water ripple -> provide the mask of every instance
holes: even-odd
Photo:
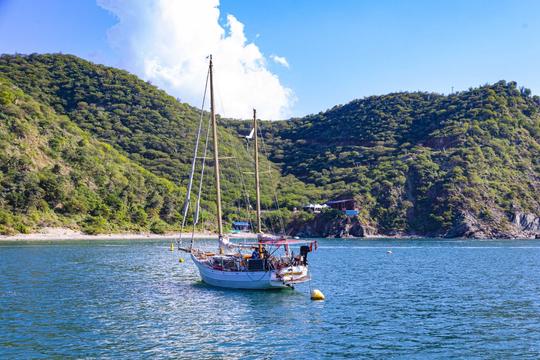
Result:
[[[327,295],[326,302],[310,302],[308,285],[302,285],[295,291],[238,291],[213,288],[200,282],[198,273],[192,262],[178,263],[178,254],[167,251],[167,243],[162,241],[82,242],[39,244],[0,244],[0,358],[187,358],[208,359],[237,357],[246,358],[540,358],[540,241],[451,241],[435,239],[407,240],[384,239],[380,240],[320,240],[320,248],[311,258],[315,286]]]

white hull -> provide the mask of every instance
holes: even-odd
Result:
[[[288,287],[287,282],[281,279],[289,280],[289,284],[306,281],[307,277],[307,268],[302,266],[301,269],[295,269],[299,276],[287,276],[280,278],[276,270],[262,271],[240,271],[242,272],[217,270],[210,267],[205,263],[200,261],[192,254],[191,256],[193,261],[196,265],[200,273],[202,280],[209,285],[226,288],[243,289],[271,289],[284,288]],[[294,281],[301,278],[305,279],[302,281]]]

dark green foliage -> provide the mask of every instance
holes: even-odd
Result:
[[[267,124],[266,141],[272,145],[270,159],[280,164],[285,174],[292,174],[305,182],[316,185],[334,197],[346,192],[357,194],[362,209],[361,216],[367,221],[377,225],[380,231],[389,233],[399,231],[427,234],[445,234],[464,213],[468,213],[503,230],[514,211],[522,211],[540,214],[540,98],[530,96],[530,91],[518,88],[514,82],[502,82],[446,96],[428,93],[398,93],[358,100],[342,106],[337,106],[325,112],[303,118]],[[238,128],[240,124],[230,123]]]
[[[47,144],[43,144],[43,151],[49,156],[61,155],[64,160],[80,167],[82,171],[100,169],[103,165],[95,161],[93,152],[82,150],[96,138],[107,151],[116,150],[157,177],[168,180],[183,187],[187,185],[196,129],[200,115],[198,110],[180,102],[153,86],[124,71],[90,63],[74,56],[55,54],[51,55],[5,55],[0,57],[0,73],[33,99],[37,111],[55,112],[47,122],[34,121],[41,127],[49,127],[53,116],[57,119],[56,125],[68,132],[84,130],[88,134],[77,140],[56,137],[46,138]],[[25,190],[8,193],[10,204],[18,211],[27,211],[32,202],[44,201],[54,213],[68,216],[83,214],[106,219],[113,215],[129,227],[146,229],[150,226],[157,231],[164,231],[164,225],[155,219],[160,219],[171,225],[180,223],[181,200],[134,179],[128,178],[123,186],[133,187],[133,192],[128,195],[106,183],[107,175],[97,175],[95,187],[106,186],[103,194],[98,194],[79,177],[88,175],[62,173],[62,167],[57,167],[56,172],[47,168],[39,175],[29,169],[32,177],[9,179],[13,186],[23,186]],[[226,220],[246,219],[244,188],[248,190],[250,201],[254,202],[254,187],[252,154],[248,152],[247,145],[236,133],[221,128],[220,156],[228,159],[223,161],[222,170],[223,201]],[[264,209],[273,207],[274,193],[283,191],[282,206],[289,209],[307,201],[309,191],[292,176],[282,179],[275,166],[262,157],[261,169],[265,171],[262,181]],[[209,165],[205,179],[204,221],[212,223],[215,211],[212,169]],[[24,126],[36,126],[16,121],[7,131],[16,136],[23,136],[27,130]],[[0,97],[2,104],[12,104],[15,96],[11,91],[1,90]],[[24,157],[18,164],[11,164],[12,168],[30,166]],[[73,191],[66,193],[72,180],[79,184]],[[98,223],[88,222],[88,228],[101,229]],[[22,118],[26,117],[26,109],[20,109]],[[61,209],[55,206],[62,203]]]
[[[41,103],[50,105],[59,114],[65,114],[82,129],[88,131],[94,136],[114,146],[155,174],[166,177],[173,181],[185,180],[194,140],[195,127],[198,122],[198,111],[189,105],[180,103],[155,87],[124,71],[90,63],[74,56],[55,54],[51,55],[7,56],[0,57],[0,72],[20,88]]]
[[[288,121],[266,122],[261,127],[271,162],[262,156],[263,209],[274,208],[275,193],[279,193],[279,209],[263,213],[266,229],[279,231],[282,217],[289,219],[292,208],[346,194],[355,197],[360,205],[360,221],[386,233],[404,232],[439,235],[448,234],[465,217],[473,217],[488,226],[504,232],[514,212],[540,213],[540,98],[511,82],[501,82],[446,96],[430,93],[398,93],[362,99],[313,115]],[[0,56],[0,59],[0,204],[0,233],[26,232],[40,226],[59,225],[78,227],[92,233],[126,230],[164,232],[178,227],[184,191],[187,182],[199,113],[197,109],[177,101],[155,87],[124,71],[93,64],[73,56],[57,55]],[[249,133],[251,122],[221,119],[221,157],[235,157],[222,162],[223,195],[226,221],[253,219],[252,211],[246,208],[243,192],[248,189],[250,203],[254,202],[252,148],[237,135]],[[203,223],[213,223],[215,211],[212,167],[208,165],[201,218]],[[310,221],[309,217],[297,213],[295,221]]]
[[[67,118],[59,115],[48,106],[38,103],[6,80],[0,78],[0,90],[4,100],[0,106],[0,233],[26,232],[35,227],[61,225],[81,228],[87,233],[99,233],[108,231],[129,230],[140,231],[149,229],[147,219],[151,215],[164,214],[159,230],[177,227],[174,217],[169,216],[170,208],[180,208],[184,191],[169,181],[156,176],[120,154],[109,145],[94,139]],[[167,210],[161,201],[156,201],[156,196],[169,202]]]

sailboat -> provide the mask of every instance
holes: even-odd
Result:
[[[214,103],[213,64],[210,56],[208,73],[210,88],[210,119],[212,131],[213,153],[217,215],[216,220],[218,235],[218,246],[216,251],[208,251],[194,247],[193,235],[189,247],[180,247],[179,249],[189,253],[192,260],[198,269],[202,280],[209,285],[226,288],[245,289],[262,289],[293,288],[297,284],[311,281],[308,265],[308,254],[317,248],[317,242],[292,239],[282,236],[265,235],[262,231],[260,194],[259,159],[259,151],[256,110],[253,111],[253,127],[252,136],[254,143],[255,180],[256,192],[256,238],[250,242],[237,243],[228,238],[223,229],[220,171],[219,143]],[[190,195],[200,133],[199,127],[187,196],[187,201]],[[293,248],[300,247],[298,252],[295,256]],[[184,219],[187,213],[185,203],[184,208]],[[200,190],[197,205],[200,205]],[[194,218],[198,218],[198,209]]]

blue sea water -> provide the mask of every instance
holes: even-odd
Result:
[[[168,251],[168,243],[163,241],[82,241],[47,243],[0,243],[0,358],[198,358],[458,358],[499,359],[503,358],[540,359],[540,241],[495,241],[418,239],[382,240],[320,240],[319,250],[311,255],[310,263],[314,280],[312,286],[326,294],[326,302],[310,301],[308,285],[302,285],[294,291],[243,291],[212,288],[200,282],[197,270],[188,258],[182,263],[177,262],[181,253]]]

